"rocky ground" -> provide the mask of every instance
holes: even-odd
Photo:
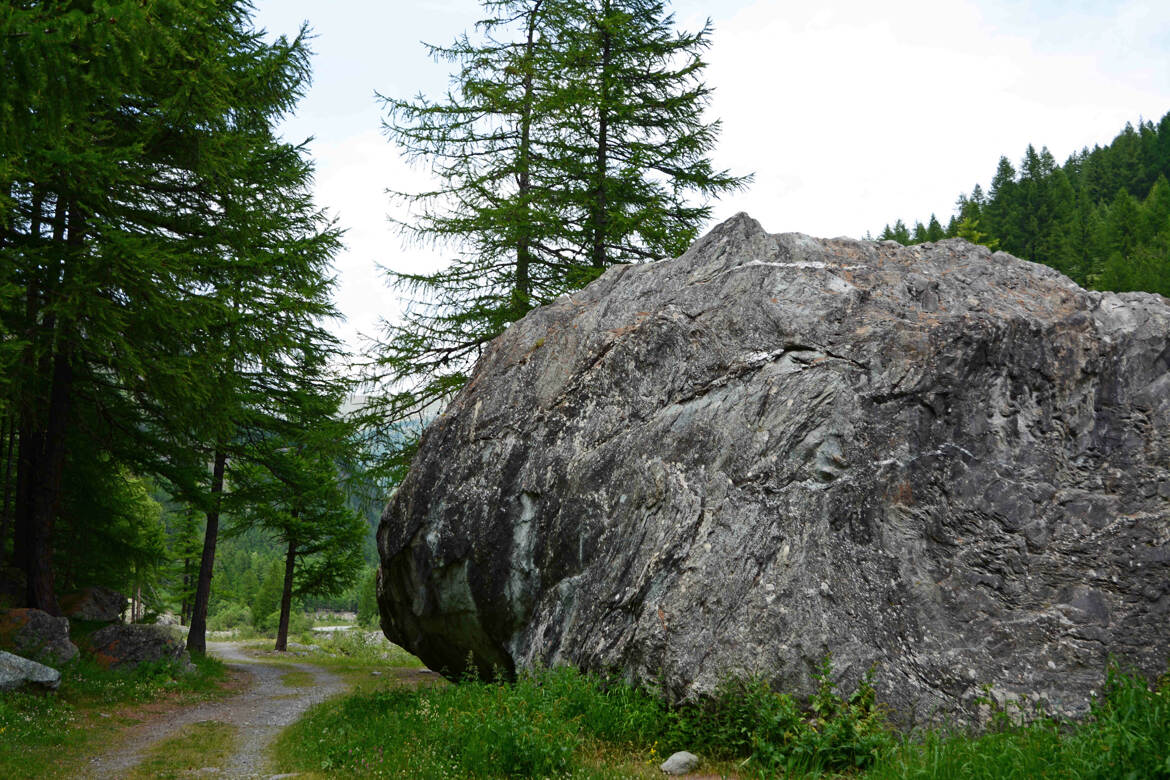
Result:
[[[85,771],[86,778],[122,778],[137,766],[152,746],[180,734],[185,727],[207,721],[229,724],[236,727],[240,736],[235,753],[224,766],[207,768],[201,775],[236,778],[271,778],[272,773],[265,771],[267,763],[266,748],[283,728],[294,722],[311,706],[343,691],[346,686],[338,676],[327,670],[308,663],[270,663],[247,656],[237,642],[208,642],[208,652],[225,662],[229,669],[247,680],[240,692],[227,698],[176,711],[160,713],[131,728],[115,749],[92,759]],[[293,669],[313,675],[314,683],[308,686],[288,687],[281,678]]]

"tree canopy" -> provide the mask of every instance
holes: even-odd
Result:
[[[99,535],[112,529],[84,527],[110,518],[70,514],[66,485],[123,483],[131,490],[139,477],[152,476],[170,495],[203,511],[213,511],[226,457],[242,457],[249,445],[247,421],[287,384],[288,366],[307,350],[329,350],[332,343],[321,323],[333,315],[331,261],[340,233],[311,202],[311,168],[304,149],[278,139],[274,125],[292,109],[308,82],[309,66],[304,34],[269,42],[250,22],[250,5],[240,0],[156,0],[98,4],[60,0],[12,4],[0,15],[0,57],[6,77],[0,91],[0,161],[0,417],[4,424],[4,550],[11,525],[14,561],[23,573],[28,604],[56,612],[54,552],[66,549],[57,522],[65,518],[72,533]]]
[[[1061,166],[1047,149],[1028,146],[1017,169],[1007,157],[1001,157],[986,195],[979,184],[957,200],[956,213],[943,235],[958,236],[1056,268],[1083,286],[1118,291],[1145,290],[1170,296],[1170,183],[1170,113],[1156,123],[1149,121],[1127,125],[1109,145],[1086,148],[1070,156]],[[893,228],[887,225],[879,237],[907,244],[933,239],[927,229],[910,234],[898,219]]]
[[[530,309],[590,281],[614,263],[654,260],[683,252],[710,213],[709,199],[743,186],[748,179],[715,170],[707,156],[716,142],[719,124],[702,118],[711,93],[702,79],[710,26],[693,33],[678,32],[660,0],[488,0],[474,35],[464,34],[448,47],[428,46],[430,56],[453,63],[452,87],[442,99],[384,97],[386,134],[412,159],[429,167],[438,185],[431,191],[396,194],[412,205],[417,216],[400,225],[409,238],[450,248],[456,253],[447,267],[431,274],[391,274],[395,285],[413,298],[405,322],[388,324],[370,376],[388,390],[376,413],[391,424],[396,441],[385,445],[409,458],[412,429],[401,425],[413,413],[425,416],[461,387],[473,362],[487,342]]]

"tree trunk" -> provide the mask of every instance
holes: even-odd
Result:
[[[609,73],[612,44],[608,18],[610,11],[610,5],[608,1],[603,4],[604,17],[601,22],[600,29],[602,48],[601,54],[598,123],[598,139],[595,162],[595,184],[592,220],[593,245],[591,251],[591,263],[596,268],[603,268],[606,264],[606,234],[608,229],[607,208],[608,133],[609,84]]]
[[[4,447],[5,451],[3,479],[3,503],[0,507],[0,572],[1,574],[7,561],[7,552],[9,539],[12,532],[12,500],[15,487],[13,482],[14,470],[15,445],[17,440],[16,425],[16,419],[14,414],[7,414],[4,419],[5,427]]]
[[[29,475],[23,512],[18,508],[18,524],[22,515],[26,533],[23,564],[26,575],[26,598],[29,607],[40,609],[52,615],[60,614],[55,594],[52,560],[53,531],[59,506],[65,458],[65,445],[73,385],[72,337],[58,319],[55,312],[50,311],[43,318],[41,329],[53,346],[43,359],[40,375],[48,377],[48,399],[44,415],[34,422],[37,433],[32,439],[37,448]],[[52,246],[60,250],[56,263],[49,265],[44,287],[48,298],[57,298],[65,289],[71,261],[76,261],[75,253],[81,248],[84,231],[84,220],[78,208],[57,194],[52,225]]]
[[[28,605],[57,616],[59,611],[55,596],[52,563],[52,536],[59,504],[65,455],[66,422],[69,414],[73,372],[69,357],[59,351],[54,356],[47,425],[41,437],[42,449],[37,455],[37,463],[29,482],[29,505],[26,510],[26,531],[25,566]]]
[[[518,199],[521,206],[520,232],[517,238],[517,251],[515,281],[513,293],[514,316],[517,320],[531,308],[531,287],[530,276],[531,254],[531,217],[529,205],[531,194],[530,172],[531,162],[531,128],[533,108],[533,78],[535,34],[541,2],[537,2],[529,12],[524,61],[523,94],[520,121],[520,143],[518,151]]]
[[[288,546],[286,557],[281,603],[281,608],[275,648],[276,651],[286,651],[288,630],[291,608],[291,598],[295,565],[296,543],[290,540]]]
[[[220,507],[226,462],[226,454],[221,448],[217,448],[214,457],[211,491],[211,507],[208,511],[204,542],[187,643],[189,652],[202,655],[206,655],[206,621],[218,531]]]
[[[13,558],[18,567],[23,570],[27,588],[30,564],[32,536],[31,523],[35,476],[40,470],[40,453],[43,449],[43,428],[37,417],[39,379],[37,375],[36,344],[44,339],[44,329],[38,325],[41,308],[41,281],[36,274],[30,274],[25,291],[25,330],[26,346],[21,357],[22,369],[22,384],[19,388],[16,412],[19,418],[18,427],[17,474],[13,513]],[[44,222],[43,213],[45,197],[43,190],[37,187],[33,195],[30,214],[29,239],[34,246],[39,245]]]

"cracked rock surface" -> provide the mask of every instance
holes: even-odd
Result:
[[[769,233],[743,213],[721,224],[677,260],[611,269],[590,286],[526,316],[490,345],[465,389],[427,430],[413,468],[386,509],[379,532],[379,600],[385,634],[438,671],[462,672],[469,657],[484,670],[566,662],[660,684],[676,699],[709,692],[728,674],[762,674],[781,689],[809,694],[817,664],[831,650],[836,675],[847,690],[875,663],[879,696],[905,724],[946,717],[973,722],[984,684],[997,696],[1039,698],[1056,714],[1083,715],[1111,656],[1151,674],[1166,670],[1170,633],[1170,304],[1158,295],[1087,292],[1054,270],[957,240],[914,246]]]

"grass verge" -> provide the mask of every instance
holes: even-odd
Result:
[[[738,777],[996,778],[1170,778],[1170,681],[1164,678],[1152,687],[1141,677],[1110,669],[1106,687],[1084,722],[1071,723],[1030,713],[1027,722],[1001,709],[983,734],[936,730],[900,736],[887,725],[868,679],[852,695],[843,696],[834,689],[826,660],[817,694],[804,703],[771,691],[760,681],[729,681],[714,697],[701,703],[669,708],[653,693],[564,668],[537,671],[509,684],[469,680],[459,684],[409,688],[386,684],[317,706],[281,736],[275,749],[279,770],[317,776],[444,778],[499,777],[568,777],[593,778],[659,776],[657,764],[675,750],[691,750],[705,759],[699,770],[708,775]]]
[[[281,678],[283,686],[297,688],[309,687],[314,685],[316,677],[310,672],[299,670],[291,670],[283,674]]]
[[[366,688],[379,682],[377,678],[382,675],[394,677],[406,670],[425,670],[421,661],[401,648],[391,643],[379,633],[352,630],[311,635],[303,639],[309,640],[298,644],[296,652],[280,653],[273,651],[269,643],[249,642],[247,648],[249,654],[266,662],[293,664],[306,663],[325,668],[339,675],[351,687]]]
[[[728,683],[713,701],[671,709],[651,692],[563,667],[533,672],[510,684],[470,679],[459,684],[409,688],[398,686],[363,692],[320,705],[281,736],[276,751],[279,771],[319,772],[343,776],[441,778],[486,777],[562,777],[609,778],[658,775],[657,764],[675,750],[689,749],[708,758],[703,770],[727,775],[780,768],[775,755],[761,752],[761,745],[789,746],[788,755],[799,756],[792,765],[822,771],[842,771],[869,764],[894,739],[873,705],[872,688],[866,685],[847,700],[839,697],[826,675],[810,712],[799,708],[791,697],[774,694],[760,682]]]
[[[237,739],[237,730],[234,726],[214,721],[203,721],[185,727],[182,734],[156,744],[143,759],[127,776],[127,780],[144,780],[176,778],[189,775],[201,769],[219,770],[234,751]]]
[[[222,663],[210,658],[193,658],[197,672],[184,675],[176,664],[144,664],[131,673],[107,670],[84,658],[63,668],[59,691],[51,693],[0,692],[0,778],[72,777],[85,774],[77,770],[77,762],[85,755],[99,749],[127,719],[119,712],[129,706],[163,700],[179,705],[220,695],[225,673]]]
[[[1046,716],[1022,718],[1023,713],[998,708],[986,733],[976,735],[938,730],[910,735],[884,757],[870,775],[877,780],[900,778],[1020,778],[1099,778],[1103,780],[1144,780],[1148,778],[1170,778],[1170,676],[1164,676],[1152,686],[1141,676],[1109,668],[1104,693],[1093,702],[1089,717],[1075,724]]]

